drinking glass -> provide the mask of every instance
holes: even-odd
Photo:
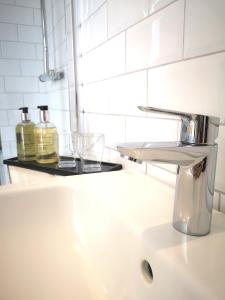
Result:
[[[72,140],[72,133],[69,131],[63,131],[58,134],[59,146],[59,159],[58,166],[61,168],[72,168],[76,167],[76,160],[75,156],[76,152],[75,146]]]
[[[81,165],[83,172],[96,172],[101,171],[101,167],[102,159],[104,148],[104,135],[100,133],[79,133],[77,136],[77,151],[81,161]]]

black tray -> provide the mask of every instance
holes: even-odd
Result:
[[[46,173],[54,175],[69,176],[74,175],[78,175],[92,173],[96,173],[114,171],[120,170],[122,169],[122,165],[113,163],[103,162],[101,164],[101,171],[85,172],[82,171],[80,159],[76,158],[76,167],[71,168],[59,167],[56,163],[52,164],[39,164],[34,161],[32,162],[24,162],[18,161],[17,157],[13,157],[15,158],[6,159],[3,161],[6,165],[19,167],[32,170]]]

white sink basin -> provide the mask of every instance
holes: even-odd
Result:
[[[203,237],[190,237],[176,231],[171,225],[174,191],[154,180],[144,176],[121,171],[117,172],[87,175],[53,180],[44,186],[35,186],[28,188],[1,187],[0,192],[0,300],[143,300],[175,300],[210,300],[225,299],[225,218],[223,214],[214,212],[212,230],[210,235]]]

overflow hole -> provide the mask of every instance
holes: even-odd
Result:
[[[142,273],[144,276],[144,277],[148,283],[152,283],[153,281],[153,272],[151,267],[148,261],[147,260],[143,260],[141,264],[141,267]]]

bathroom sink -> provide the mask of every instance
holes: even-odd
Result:
[[[175,230],[171,225],[173,206],[174,190],[148,177],[123,171],[109,173],[93,174],[52,180],[48,183],[29,187],[0,187],[0,299],[7,300],[118,300],[162,300],[166,299],[189,300],[210,300],[225,299],[225,258],[225,216],[217,212],[213,213],[212,231],[208,236],[200,237],[187,236]]]

